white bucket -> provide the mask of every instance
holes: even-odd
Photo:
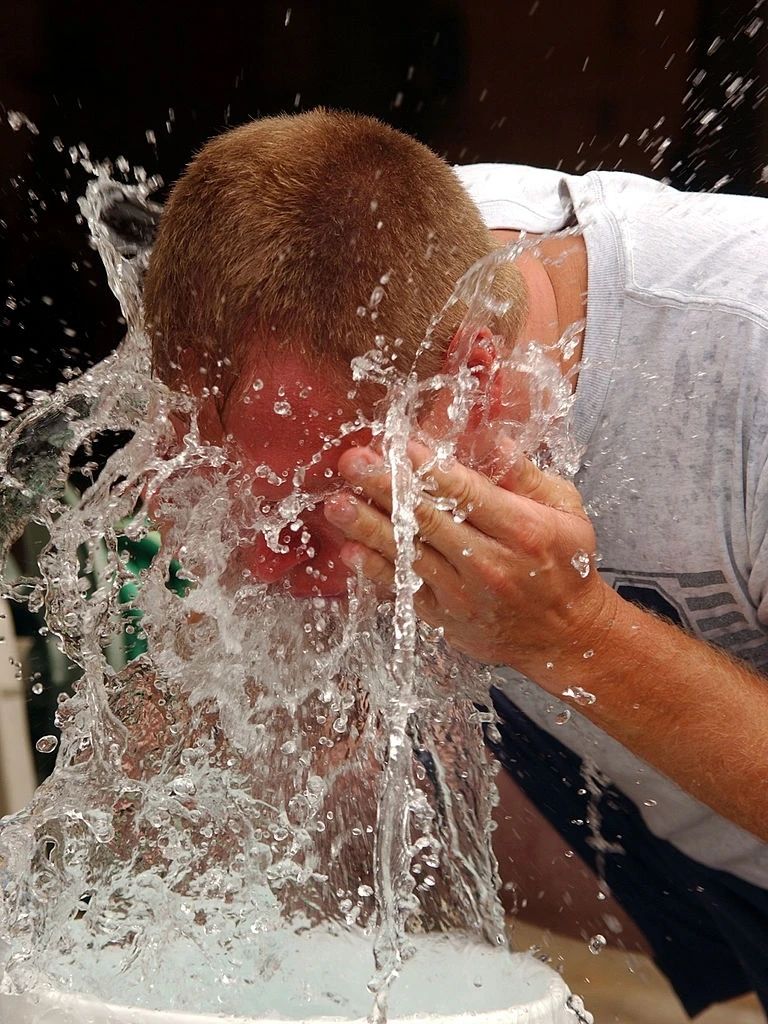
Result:
[[[279,1020],[263,1018],[152,1010],[111,1004],[68,993],[44,992],[18,996],[0,994],[0,1024],[287,1024],[285,1015]],[[486,1012],[423,1013],[398,1016],[396,1007],[389,1024],[515,1024],[575,1024],[591,1018],[577,1013],[567,1005],[570,993],[560,976],[550,968],[526,954],[515,954],[510,958],[516,961],[515,982],[510,1003]],[[289,1024],[367,1024],[366,1018],[320,1017],[302,1019],[291,1016]]]

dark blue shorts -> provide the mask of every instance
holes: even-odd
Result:
[[[693,860],[649,830],[633,802],[617,789],[606,785],[598,806],[604,839],[620,845],[625,853],[606,855],[602,873],[613,894],[646,937],[657,965],[666,974],[689,1015],[694,1016],[713,1004],[754,990],[768,1013],[768,892],[724,871],[711,869]],[[499,720],[500,742],[489,742],[490,748],[527,795],[576,853],[597,873],[596,852],[589,843],[590,827],[573,823],[586,820],[588,796],[578,794],[585,786],[579,757],[529,720],[500,690],[494,688],[491,695]]]

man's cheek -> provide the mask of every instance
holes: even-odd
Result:
[[[339,552],[346,540],[344,533],[327,521],[321,510],[313,515],[312,521],[306,524],[311,537],[310,546],[314,548],[314,554],[313,563],[332,569],[339,564]]]
[[[279,534],[278,543],[282,550],[274,551],[262,534],[238,548],[234,557],[238,566],[258,581],[269,583],[277,582],[302,565],[309,562],[312,556],[311,540],[307,539],[308,543],[294,531],[287,527]]]

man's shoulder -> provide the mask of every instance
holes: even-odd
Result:
[[[741,314],[764,329],[768,326],[768,269],[763,255],[768,234],[768,200],[759,197],[713,193],[682,192],[664,183],[631,174],[612,172],[593,172],[581,179],[568,178],[568,186],[580,224],[588,235],[591,224],[609,221],[621,245],[625,288],[643,302],[697,306],[730,314]]]
[[[667,183],[628,172],[594,171],[581,175],[519,164],[482,163],[454,168],[456,173],[490,229],[513,229],[545,234],[578,224],[584,231],[594,281],[603,281],[608,270],[618,289],[645,303],[692,308],[698,305],[727,315],[740,314],[762,332],[768,324],[768,266],[763,255],[768,234],[768,199],[750,196],[680,191]]]
[[[665,182],[619,171],[593,171],[582,176],[563,175],[563,181],[593,257],[593,263],[610,250],[611,265],[616,265],[624,293],[644,304],[691,309],[698,307],[708,312],[742,316],[763,331],[768,327],[768,271],[764,256],[768,227],[768,200],[756,197],[682,191]]]

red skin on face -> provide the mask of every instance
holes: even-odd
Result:
[[[321,459],[305,472],[302,491],[323,496],[346,485],[337,472],[341,453],[370,442],[370,431],[361,429],[345,436],[339,445],[322,452],[326,440],[337,439],[341,425],[354,419],[347,405],[316,370],[311,369],[302,357],[280,354],[280,366],[259,367],[258,372],[244,374],[229,397],[222,423],[224,436],[229,436],[246,473],[252,474],[258,466],[265,464],[285,481],[281,485],[259,478],[251,485],[253,491],[271,505],[293,492],[293,473],[320,452]],[[283,580],[294,597],[328,597],[345,595],[349,571],[338,556],[346,537],[324,518],[321,500],[314,510],[301,513],[302,522],[312,538],[302,546],[300,536],[303,531],[284,530],[280,540],[287,542],[290,549],[285,555],[271,551],[262,535],[253,546],[238,548],[237,568],[249,570],[255,580],[272,583]],[[291,411],[286,415],[279,415],[286,402]],[[255,391],[252,384],[260,379],[264,385]]]

